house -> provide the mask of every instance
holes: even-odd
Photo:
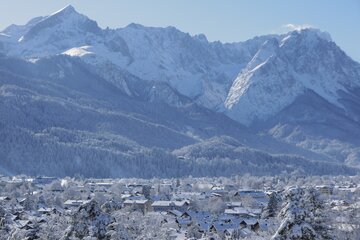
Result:
[[[42,207],[37,210],[40,214],[47,215],[56,214],[60,212],[55,208],[46,208]]]
[[[235,224],[229,223],[224,223],[220,221],[215,221],[211,226],[209,230],[210,232],[217,233],[225,233],[225,231],[230,232],[235,229],[240,227],[233,225]]]
[[[215,196],[217,197],[224,198],[228,195],[228,191],[225,190],[221,188],[213,188],[210,193],[211,193],[211,196]]]
[[[210,221],[203,220],[205,221],[198,220],[197,224],[199,228],[199,231],[202,232],[209,232],[212,225]]]
[[[111,188],[112,187],[114,183],[112,182],[90,182],[92,183],[87,183],[87,187],[88,186],[90,187],[90,191],[93,192],[107,192],[109,188]]]
[[[101,204],[101,209],[106,212],[109,213],[113,211],[115,211],[121,209],[122,205],[122,202],[121,201],[117,201],[113,199],[109,199],[111,200],[107,200],[102,206]]]
[[[237,191],[234,195],[234,196],[238,196],[243,197],[249,196],[255,199],[263,198],[267,198],[267,194],[265,192],[258,190],[241,190]]]
[[[257,201],[264,202],[268,202],[269,197],[268,196],[265,192],[257,190],[239,190],[233,195],[235,196],[239,196],[237,197],[244,198],[248,197],[252,198]]]
[[[22,206],[23,206],[27,199],[28,198],[17,198],[17,203],[18,203]]]
[[[158,212],[174,210],[183,211],[187,210],[185,209],[189,206],[189,202],[188,200],[184,200],[182,201],[154,201],[152,205],[151,205],[154,211]]]
[[[17,211],[23,211],[24,209],[24,207],[19,204],[10,204],[10,208],[12,212]]]
[[[247,225],[246,221],[242,220],[239,225],[241,229],[248,227],[247,226]]]
[[[142,184],[130,184],[126,186],[126,190],[127,189],[129,193],[134,194],[142,194],[143,188],[144,185]]]
[[[248,198],[249,198],[254,200],[253,205],[259,207],[266,207],[269,201],[269,197],[265,192],[257,190],[239,190],[233,195],[236,197],[240,197],[241,199]]]
[[[226,239],[232,239],[233,234],[235,230],[236,229],[225,229],[224,234]]]
[[[176,210],[171,210],[166,213],[169,215],[173,215],[171,216],[179,217],[180,218],[184,213],[180,211]]]
[[[133,195],[131,194],[125,193],[127,194],[121,194],[121,199],[124,200],[131,198]]]
[[[232,209],[225,209],[224,213],[230,215],[234,215],[238,217],[248,217],[249,215],[249,211],[248,213],[247,209],[240,207],[236,207]]]
[[[23,184],[24,180],[13,177],[9,178],[6,178],[6,180],[1,181],[0,184],[1,187],[5,187],[7,185],[13,187],[19,187]]]
[[[189,226],[192,224],[192,220],[189,218],[176,218],[175,222],[178,224],[179,228],[181,228]]]
[[[248,228],[253,231],[256,231],[260,229],[260,224],[258,220],[253,218],[247,218],[249,219],[245,219],[240,222],[240,228]]]
[[[64,206],[65,208],[78,207],[82,205],[90,202],[90,200],[68,200],[64,202]]]
[[[7,196],[1,196],[0,199],[0,201],[7,201],[11,200],[11,198]]]
[[[321,193],[327,195],[332,195],[333,193],[333,188],[334,190],[333,186],[323,185],[319,186],[314,187]]]
[[[188,212],[184,212],[181,216],[183,218],[191,218],[191,217]]]
[[[225,209],[225,214],[234,215],[238,217],[247,218],[260,218],[262,211],[262,209],[252,208],[234,207],[236,208],[230,209]]]
[[[101,187],[107,189],[111,188],[112,187],[114,183],[112,182],[96,182],[95,185],[99,187]]]
[[[202,211],[188,211],[182,216],[188,216],[188,220],[189,219],[195,224],[199,227],[200,232],[208,232],[210,228],[213,221],[210,213]]]
[[[223,213],[221,214],[216,218],[220,221],[222,221],[226,223],[233,222],[238,219],[236,216]]]
[[[151,206],[151,202],[149,200],[145,199],[128,199],[123,202],[124,206],[125,207],[129,207],[133,209],[134,210],[139,210],[143,212],[143,213],[148,212]]]
[[[250,229],[255,232],[259,230],[260,229],[260,225],[259,222],[257,222],[255,223],[251,225],[250,224]]]
[[[185,216],[185,215],[192,219],[196,221],[209,220],[209,222],[211,218],[211,214],[209,212],[201,211],[187,211],[182,215]]]
[[[48,221],[47,218],[39,218],[37,221],[37,223],[46,223]]]
[[[62,186],[60,185],[62,184],[52,184],[51,188],[50,189],[51,192],[57,193],[64,192],[64,190]],[[81,193],[81,190],[80,191]]]
[[[226,204],[227,208],[229,209],[233,209],[238,207],[242,207],[244,205],[240,202],[229,202],[227,203]]]
[[[193,199],[195,198],[199,200],[201,199],[205,199],[204,194],[199,192],[181,192],[179,193],[173,194],[172,198],[170,199],[174,200],[178,200]]]
[[[16,228],[23,229],[27,230],[34,229],[34,225],[32,221],[28,220],[19,220],[15,222],[15,225],[18,227]]]
[[[240,236],[243,238],[245,238],[251,235],[252,235],[252,234],[251,230],[247,228],[244,228],[240,230]]]
[[[87,189],[88,186],[85,187],[84,185],[75,185],[71,186],[68,188],[76,192],[84,193],[88,191],[93,192],[93,190],[91,188]],[[64,190],[62,189],[61,184],[60,186],[61,188],[57,187],[56,186],[57,190],[58,191],[62,192]]]
[[[142,188],[143,184],[128,184],[126,187],[129,189],[138,188]]]
[[[220,198],[224,197],[220,194],[216,193],[212,192],[214,193],[211,193],[211,197],[214,197]]]
[[[53,177],[47,177],[41,176],[39,177],[35,177],[37,178],[33,179],[32,183],[36,185],[44,185],[51,184],[52,182],[57,180],[57,178]]]
[[[168,201],[169,199],[169,197],[167,195],[163,194],[156,194],[158,195],[154,195],[150,196],[150,199],[153,201]]]
[[[214,184],[211,188],[212,191],[220,190],[224,190],[224,187],[215,185]]]
[[[13,219],[13,221],[18,220],[23,220],[28,218],[28,216],[27,212],[23,211],[16,211],[13,215],[12,221]]]

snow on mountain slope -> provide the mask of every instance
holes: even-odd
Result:
[[[247,66],[238,76],[231,87],[225,103],[228,115],[246,125],[250,125],[258,120],[263,121],[276,114],[290,104],[308,89],[313,91],[326,100],[340,107],[343,107],[339,100],[340,98],[339,92],[348,92],[349,90],[360,86],[360,77],[359,64],[353,61],[329,39],[328,34],[322,33],[314,29],[307,29],[303,30],[291,32],[283,37],[279,42],[275,38],[264,43]]]
[[[108,29],[100,29],[95,22],[80,14],[72,6],[68,6],[50,16],[36,18],[24,26],[13,26],[6,29],[2,34],[19,37],[12,47],[1,46],[8,55],[32,58],[62,54],[78,57],[93,65],[101,72],[103,77],[127,94],[131,96],[128,84],[123,78],[113,77],[125,71],[143,80],[164,82],[169,84],[173,89],[208,108],[224,112],[239,122],[249,125],[255,120],[265,120],[278,112],[291,103],[307,89],[313,90],[327,100],[340,106],[337,93],[359,85],[359,67],[340,50],[331,40],[329,34],[315,29],[306,29],[282,35],[273,35],[258,37],[242,43],[224,44],[217,42],[208,42],[204,35],[191,36],[172,27],[162,28],[145,27],[138,24],[131,24],[124,28],[114,30]]]
[[[254,135],[241,125],[225,116],[198,106],[187,99],[180,99],[188,102],[179,106],[170,106],[166,103],[157,100],[163,97],[152,94],[148,95],[139,92],[142,90],[147,93],[152,92],[143,88],[163,88],[158,93],[167,94],[162,82],[147,86],[148,81],[139,82],[139,87],[134,80],[129,85],[132,91],[138,95],[130,97],[123,93],[96,74],[91,71],[92,66],[89,66],[78,59],[60,55],[32,62],[0,56],[0,156],[1,160],[0,167],[15,174],[24,173],[35,175],[46,174],[58,176],[74,175],[76,173],[94,177],[164,177],[185,176],[191,173],[195,176],[224,175],[232,174],[242,168],[241,162],[234,162],[229,165],[230,172],[223,172],[210,163],[200,163],[195,160],[184,163],[168,151],[205,140],[211,137],[223,135],[231,136],[244,146],[257,144],[263,146],[280,145],[271,150],[276,151],[281,146],[287,150],[292,149],[284,144]],[[338,173],[353,174],[353,169],[342,170]],[[251,155],[260,159],[263,155],[255,152]],[[139,171],[146,166],[147,171]],[[335,171],[331,170],[326,173],[331,174]],[[292,166],[289,171],[295,170]]]
[[[255,120],[265,118],[274,114],[292,102],[296,97],[303,90],[301,85],[294,79],[289,72],[290,66],[280,58],[277,57],[273,51],[278,49],[276,39],[275,42],[266,42],[250,62],[245,70],[237,77],[229,91],[228,97],[225,102],[226,111],[229,116],[247,125],[251,124]]]
[[[91,52],[91,46],[81,46],[83,47],[76,48],[72,48],[64,52],[63,54],[68,55],[74,57],[82,57],[88,54],[93,54],[95,53]]]
[[[88,75],[79,75],[82,79],[68,78],[76,68],[67,65],[70,59],[78,63],[93,76],[121,96],[127,111],[144,110],[144,106],[154,111],[137,113],[142,118],[157,124],[164,125],[173,130],[172,121],[176,121],[176,137],[197,140],[225,132],[233,136],[237,134],[252,146],[273,153],[283,152],[300,154],[307,157],[325,160],[353,162],[357,161],[359,143],[353,137],[343,138],[353,128],[357,128],[360,120],[360,65],[352,60],[333,42],[328,34],[315,29],[305,29],[281,35],[269,35],[257,37],[244,42],[232,43],[209,42],[203,34],[192,36],[173,27],[161,28],[131,24],[124,28],[116,29],[101,29],[94,21],[79,13],[70,5],[63,9],[46,17],[35,18],[23,26],[12,25],[0,33],[0,54],[23,59],[34,64],[44,64],[52,70],[35,76],[26,70],[24,77],[49,78],[57,84],[66,84],[66,89],[87,89],[88,105],[99,103],[90,101],[91,96],[99,97],[99,92],[87,88],[86,79]],[[214,116],[211,123],[199,126],[191,121],[202,115],[199,122]],[[27,64],[16,62],[16,69],[34,69]],[[301,104],[309,92],[315,95],[312,102]],[[308,116],[315,113],[316,118],[303,118],[296,115],[296,109]],[[158,111],[159,107],[176,111],[175,117],[168,115],[170,111]],[[242,124],[252,127],[244,138]],[[267,135],[260,141],[253,129]],[[232,122],[221,114],[226,114],[239,123]],[[330,134],[325,134],[313,129],[312,125]],[[60,67],[56,68],[52,62],[61,61]],[[193,117],[183,119],[180,114],[188,114]],[[144,138],[136,138],[136,141],[148,141]],[[318,105],[319,113],[312,109]],[[214,115],[213,111],[217,111],[219,115]],[[9,67],[6,61],[1,62]],[[133,101],[139,103],[132,106]],[[336,114],[329,114],[336,110]]]
[[[352,60],[332,41],[328,34],[315,29],[306,29],[299,31],[295,31],[278,38],[265,42],[234,82],[225,103],[227,115],[240,122],[282,141],[326,156],[334,161],[341,161],[353,166],[359,166],[359,149],[360,143],[357,139],[360,123],[359,91],[360,87],[360,65]]]
[[[232,77],[226,74],[236,74],[240,60],[242,60],[239,53],[233,53],[239,55],[239,58],[235,59],[238,62],[233,61],[229,58],[224,58],[223,63],[219,58],[209,42],[203,38],[193,37],[172,27],[165,28],[150,28],[139,25],[132,24],[125,28],[117,30],[118,34],[127,42],[133,61],[126,67],[129,71],[143,79],[150,80],[164,81],[167,82],[181,93],[192,98],[202,95],[206,84],[212,84],[217,77],[224,87]],[[216,88],[222,95],[227,90],[223,88]],[[214,87],[213,95],[217,95]],[[226,67],[229,71],[223,71]],[[232,67],[234,71],[231,73]]]
[[[102,33],[102,31],[98,26],[96,22],[89,19],[85,16],[77,13],[73,7],[69,5],[63,9],[46,17],[38,18],[32,20],[27,24],[25,26],[17,27],[15,31],[12,31],[8,29],[4,31],[10,35],[14,32],[14,37],[18,37],[16,47],[10,48],[8,54],[11,55],[20,56],[28,58],[41,57],[62,53],[61,49],[70,48],[84,42],[90,45],[98,39]],[[23,34],[19,37],[19,33]]]
[[[150,81],[159,81],[167,83],[178,92],[195,100],[202,105],[214,109],[222,106],[233,79],[251,56],[248,49],[240,44],[222,44],[218,42],[209,43],[204,35],[191,36],[172,27],[164,28],[156,28],[146,27],[136,24],[131,24],[125,28],[114,30],[109,29],[103,30],[99,28],[95,22],[76,12],[73,6],[69,6],[49,16],[30,21],[27,25],[20,27],[22,36],[18,37],[6,51],[8,55],[21,57],[29,59],[54,55],[62,53],[83,58],[87,62],[97,66],[104,66],[110,63],[120,69],[124,69],[139,78]],[[10,29],[3,34],[11,34]],[[117,85],[124,85],[123,82]]]
[[[311,90],[307,90],[304,94],[300,96],[292,103],[284,109],[263,123],[256,126],[261,130],[266,132],[273,137],[283,141],[327,156],[335,162],[339,160],[343,161],[353,166],[359,166],[358,159],[360,151],[360,142],[358,137],[360,133],[360,123],[351,119],[345,115],[343,109],[334,105],[327,101]]]
[[[227,137],[219,136],[175,150],[173,153],[178,156],[183,156],[187,161],[196,160],[197,162],[209,164],[214,167],[213,171],[216,173],[218,168],[222,168],[222,171],[232,174],[244,174],[249,173],[253,175],[272,174],[279,174],[284,171],[290,172],[295,171],[300,172],[307,175],[318,174],[322,172],[348,172],[351,168],[345,167],[338,164],[323,162],[315,162],[300,158],[296,156],[278,155],[272,155],[244,146],[234,139]]]
[[[34,26],[38,23],[44,19],[44,17],[36,17],[28,22],[26,25],[11,25],[4,30],[3,33],[5,35],[10,37],[12,41],[16,42],[25,34]]]

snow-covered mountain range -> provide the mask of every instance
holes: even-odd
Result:
[[[48,16],[33,18],[25,26],[11,25],[0,33],[0,111],[2,115],[0,124],[2,133],[0,155],[7,162],[0,167],[12,172],[30,157],[29,164],[48,162],[45,158],[58,158],[59,175],[71,174],[80,169],[86,158],[99,165],[104,158],[114,159],[107,162],[109,170],[121,158],[132,159],[147,156],[152,159],[155,146],[162,154],[164,159],[172,158],[180,152],[185,155],[186,145],[196,144],[196,150],[212,137],[227,136],[235,139],[255,155],[262,153],[300,155],[306,161],[322,161],[324,168],[330,164],[345,164],[352,167],[360,166],[360,142],[357,137],[360,133],[360,64],[348,57],[332,40],[329,34],[316,29],[305,29],[280,35],[267,35],[236,43],[209,42],[203,34],[192,36],[173,27],[157,28],[133,24],[117,29],[101,29],[95,21],[79,13],[70,5]],[[121,176],[122,172],[105,172],[112,176]],[[45,149],[50,152],[45,157],[40,152]],[[36,174],[36,168],[29,166],[32,174]],[[71,156],[71,160],[61,160],[66,157]],[[50,141],[44,148],[43,143]],[[35,152],[36,157],[30,155]]]

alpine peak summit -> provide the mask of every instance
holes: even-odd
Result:
[[[76,40],[88,41],[95,36],[102,33],[102,31],[98,26],[96,22],[79,13],[70,4],[68,6],[46,17],[40,17],[30,20],[25,26],[18,26],[14,25],[4,30],[4,33],[10,36],[11,42],[8,44],[16,46],[9,47],[15,52],[10,51],[9,55],[21,55],[25,57],[42,56],[51,55],[55,53],[58,54],[59,47],[66,47],[76,43]],[[22,51],[20,53],[16,51]]]
[[[327,33],[323,33],[316,29],[303,29],[305,30],[291,32],[282,36],[278,39],[267,40],[259,49],[251,60],[236,78],[231,87],[225,103],[228,114],[233,118],[249,126],[255,120],[266,120],[291,104],[306,91],[310,90],[331,103],[343,109],[344,107],[341,102],[342,94],[347,93],[360,86],[360,79],[359,64],[350,59],[331,39]]]
[[[73,14],[79,14],[74,7],[70,4],[66,6],[58,11],[54,12],[56,13],[51,14],[52,16],[54,15],[58,15],[67,16]]]

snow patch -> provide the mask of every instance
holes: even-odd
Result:
[[[66,55],[74,57],[82,57],[89,54],[94,54],[94,53],[90,51],[92,47],[90,46],[81,46],[83,47],[76,48],[72,48],[62,53],[64,55]]]

